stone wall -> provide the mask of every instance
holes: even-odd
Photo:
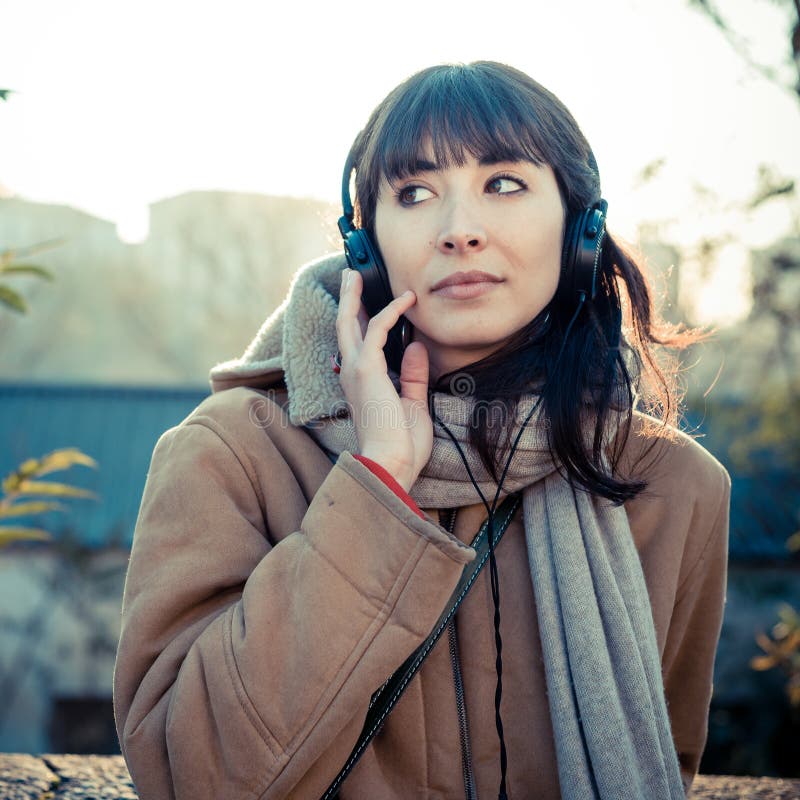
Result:
[[[117,800],[137,800],[137,794],[121,756],[86,756],[49,754],[37,756],[18,754],[0,754],[0,796],[6,800],[67,800],[113,798]],[[690,798],[694,800],[796,800],[800,795],[800,780],[701,775],[696,778]]]

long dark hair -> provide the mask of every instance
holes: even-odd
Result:
[[[574,486],[621,504],[646,488],[646,481],[618,475],[617,465],[631,430],[634,409],[644,411],[652,418],[648,431],[665,437],[676,424],[681,397],[676,356],[667,354],[663,346],[680,349],[705,337],[703,333],[664,323],[656,314],[650,288],[633,252],[606,230],[597,296],[582,308],[564,342],[575,309],[552,303],[492,355],[438,378],[429,391],[450,392],[466,378],[476,402],[468,437],[496,482],[511,443],[512,427],[480,424],[486,401],[502,405],[504,419],[514,421],[521,396],[543,391],[543,406],[549,425],[549,445],[556,464]],[[600,198],[600,176],[590,146],[570,112],[556,96],[522,72],[504,64],[482,61],[464,65],[437,65],[418,72],[399,85],[377,106],[358,138],[354,151],[356,170],[355,221],[375,238],[375,210],[383,177],[391,182],[411,175],[425,139],[430,141],[437,165],[464,165],[467,152],[477,159],[488,155],[504,160],[527,160],[552,166],[566,215],[578,212]],[[588,442],[585,429],[594,431]]]

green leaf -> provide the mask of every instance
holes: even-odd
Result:
[[[5,506],[0,503],[0,518],[10,518],[30,515],[42,513],[53,510],[63,511],[67,510],[67,506],[57,502],[37,501],[31,502],[19,503]]]
[[[14,264],[0,268],[0,272],[4,275],[12,274],[34,274],[49,281],[53,281],[55,277],[52,272],[42,267],[30,264]]]
[[[51,541],[52,537],[46,530],[34,528],[16,527],[0,527],[0,548],[15,541],[33,540],[42,541]]]
[[[8,97],[8,95],[14,92],[14,90],[6,89],[0,89],[0,100],[7,101]]]
[[[5,285],[0,285],[0,303],[12,309],[21,313],[26,313],[28,309],[26,302],[20,294]]]

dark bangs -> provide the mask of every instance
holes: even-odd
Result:
[[[564,180],[563,167],[571,163],[585,150],[583,137],[575,137],[576,124],[563,124],[549,107],[554,103],[561,104],[552,94],[523,74],[504,65],[501,70],[491,62],[478,62],[468,65],[448,65],[433,67],[416,74],[395,89],[374,112],[364,131],[357,155],[356,189],[359,225],[374,234],[374,215],[383,176],[391,183],[418,172],[420,163],[424,161],[423,145],[429,140],[437,167],[463,166],[468,155],[491,162],[528,160],[538,165],[546,163],[553,167],[565,208],[577,207],[590,199],[593,172],[587,168],[589,180],[577,181],[585,185],[584,198],[575,197],[569,180]]]
[[[467,436],[496,481],[510,446],[511,427],[484,424],[485,401],[503,403],[509,420],[516,419],[520,398],[541,391],[553,459],[572,486],[619,504],[639,494],[647,486],[641,471],[620,472],[619,460],[632,425],[634,405],[662,421],[661,435],[669,435],[668,423],[675,425],[680,401],[679,360],[661,362],[664,347],[682,348],[700,339],[699,333],[663,323],[656,312],[649,286],[634,251],[627,249],[607,229],[602,250],[597,295],[582,306],[552,302],[499,349],[484,358],[440,377],[429,391],[429,401],[436,391],[458,393],[466,375],[476,402]],[[600,198],[600,176],[591,148],[571,113],[556,96],[518,69],[494,62],[482,61],[466,65],[437,65],[417,73],[395,88],[375,109],[352,147],[356,179],[355,223],[374,237],[375,209],[384,176],[391,184],[420,170],[419,161],[434,156],[436,167],[462,166],[469,155],[479,160],[525,160],[552,167],[567,215],[577,213]],[[594,433],[588,442],[584,435],[587,425]],[[614,440],[608,454],[602,443]],[[433,153],[422,152],[429,140]]]

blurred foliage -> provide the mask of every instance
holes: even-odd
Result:
[[[3,480],[0,501],[0,519],[20,518],[50,511],[66,511],[67,507],[51,498],[86,498],[97,499],[96,494],[87,490],[61,483],[36,480],[47,474],[67,469],[77,464],[96,468],[97,464],[93,459],[76,448],[64,448],[50,453],[39,459],[29,458]],[[0,525],[0,548],[14,541],[25,540],[49,541],[52,537],[45,529],[16,525]],[[52,499],[30,499],[39,497]]]
[[[76,448],[64,448],[50,453],[39,459],[29,458],[3,480],[0,501],[0,520],[17,519],[52,511],[66,511],[67,507],[52,499],[56,497],[97,498],[92,492],[62,483],[35,480],[49,473],[65,470],[77,464],[95,468],[97,464],[93,459]],[[0,252],[0,276],[5,278],[22,275],[31,275],[50,281],[54,280],[53,274],[43,267],[30,263],[20,263],[18,259],[28,257],[60,245],[64,239],[54,239],[21,249],[11,249]],[[0,549],[14,541],[28,540],[49,541],[52,537],[45,529],[16,524],[2,524],[0,528]],[[0,283],[0,304],[19,313],[27,313],[28,306],[21,294],[4,283]],[[0,90],[0,99],[6,100],[11,90]],[[47,500],[31,498],[51,498]]]
[[[76,448],[67,448],[54,451],[40,459],[30,458],[3,480],[0,500],[0,519],[14,519],[52,511],[65,511],[66,507],[56,501],[29,498],[53,497],[94,498],[94,493],[65,484],[34,480],[49,473],[66,469],[77,463],[96,468],[96,461]],[[17,259],[35,254],[59,245],[63,240],[56,238],[27,248],[0,251],[0,277],[27,274],[54,281],[52,273],[44,268],[30,263],[18,263]],[[16,524],[0,525],[0,549],[14,541],[28,540],[49,541],[53,537],[44,529]],[[0,283],[0,304],[19,313],[26,313],[29,308],[20,294],[5,284]]]
[[[53,274],[43,267],[29,263],[18,263],[18,258],[25,258],[63,244],[64,239],[46,241],[30,247],[19,249],[11,249],[0,252],[0,278],[5,278],[22,275],[32,275],[50,281],[54,280]],[[26,313],[28,309],[27,303],[19,292],[13,289],[4,282],[0,282],[0,304],[19,313]]]
[[[777,668],[781,669],[788,677],[786,691],[790,704],[796,708],[800,708],[800,615],[791,605],[783,604],[779,611],[779,621],[773,626],[770,636],[761,631],[755,639],[766,655],[754,657],[749,664],[754,670],[761,671]]]
[[[747,403],[729,407],[721,413],[728,416],[724,423],[730,432],[728,451],[731,464],[740,476],[757,476],[759,471],[770,465],[781,464],[792,478],[782,492],[777,486],[771,486],[775,493],[774,502],[787,503],[794,513],[796,525],[800,520],[800,494],[797,477],[800,470],[800,380],[796,373],[796,359],[790,343],[800,328],[800,309],[787,302],[786,280],[790,275],[794,281],[800,272],[800,258],[790,257],[777,250],[760,276],[755,276],[753,315],[771,319],[776,326],[778,333],[772,357],[764,357],[762,376],[755,376],[754,390]],[[759,671],[777,668],[787,675],[786,692],[791,706],[800,710],[800,615],[791,605],[783,604],[779,611],[779,621],[772,627],[771,635],[761,632],[756,637],[756,641],[765,654],[752,659],[749,666]],[[800,529],[787,538],[787,547],[794,552],[800,551]],[[781,383],[775,383],[774,378],[781,371],[787,378]]]
[[[0,501],[0,520],[17,519],[51,511],[64,511],[68,508],[57,501],[31,498],[97,498],[92,492],[62,483],[35,480],[52,472],[62,471],[76,464],[97,468],[93,459],[76,448],[64,448],[52,452],[39,459],[29,458],[3,480]],[[28,275],[51,281],[55,278],[50,271],[39,265],[19,262],[19,258],[26,258],[60,245],[64,239],[54,239],[21,249],[11,249],[0,252],[0,277],[5,278]],[[52,537],[45,529],[16,524],[2,524],[0,528],[0,549],[14,541],[28,540],[49,541]],[[0,285],[0,304],[18,313],[27,313],[28,307],[22,295],[3,281]],[[13,90],[0,88],[0,100],[6,101]]]
[[[769,392],[759,397],[753,397],[746,403],[721,405],[714,408],[715,420],[732,434],[728,442],[728,461],[739,475],[757,475],[765,460],[780,463],[793,470],[800,469],[800,404],[797,400],[800,387],[793,387],[789,390]]]
[[[796,477],[800,464],[800,379],[797,375],[795,342],[800,331],[800,305],[797,301],[800,278],[800,251],[796,241],[786,240],[781,247],[771,248],[757,270],[753,270],[753,304],[748,335],[754,331],[753,323],[767,321],[776,332],[773,346],[764,353],[760,374],[750,376],[753,390],[747,402],[714,411],[727,418],[721,420],[729,435],[728,452],[731,464],[739,475],[756,475],[765,464],[781,463],[795,476],[788,487],[790,507],[795,510],[795,524],[800,520],[800,497]],[[771,63],[762,63],[753,57],[752,31],[742,33],[736,30],[714,0],[688,0],[689,5],[707,16],[746,63],[769,81],[789,91],[800,102],[800,0],[769,0],[772,6],[786,11],[788,45],[783,54],[777,53]],[[769,636],[762,631],[755,638],[764,654],[750,660],[751,668],[758,671],[780,669],[787,675],[786,694],[793,709],[800,709],[800,615],[790,604],[783,604]],[[770,166],[761,166],[757,188],[747,207],[751,210],[774,198],[794,196],[796,189],[795,180],[779,175]],[[800,551],[800,533],[799,529],[788,538],[786,547],[795,552]],[[794,76],[790,85],[785,76],[790,73]],[[775,379],[781,374],[786,377],[782,383]]]
[[[50,271],[40,266],[28,263],[18,263],[18,259],[27,257],[59,245],[64,240],[58,239],[44,242],[27,248],[0,251],[0,277],[4,278],[21,275],[30,275],[51,281],[55,278]],[[4,282],[0,282],[0,304],[19,313],[26,313],[28,308],[23,296]],[[0,89],[0,100],[7,101],[9,96],[14,91],[9,89]]]
[[[779,174],[772,165],[760,164],[759,169],[756,190],[748,205],[749,209],[754,209],[771,199],[795,194],[796,184],[793,179]]]

